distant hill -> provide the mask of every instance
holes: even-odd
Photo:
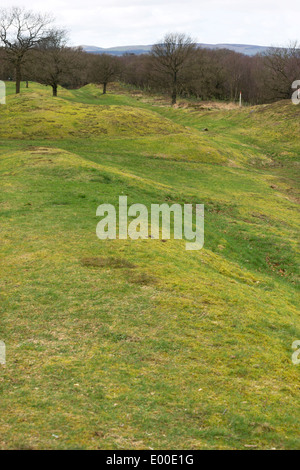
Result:
[[[82,48],[87,52],[98,54],[105,53],[120,56],[126,54],[143,54],[148,53],[151,49],[152,45],[145,45],[123,46],[118,47],[104,48],[93,46],[83,45]],[[237,44],[209,44],[199,43],[198,46],[203,48],[216,49],[227,49],[250,56],[265,52],[270,47],[264,46],[251,45]]]

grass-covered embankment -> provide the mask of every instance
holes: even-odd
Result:
[[[20,96],[9,95],[6,106],[0,107],[1,313],[0,337],[7,345],[7,365],[0,368],[0,448],[189,449],[243,449],[254,446],[260,449],[291,449],[299,447],[299,367],[291,362],[293,340],[300,339],[300,324],[297,309],[297,241],[299,222],[297,210],[296,158],[299,153],[299,108],[287,102],[240,110],[212,110],[190,107],[168,108],[150,97],[137,96],[121,88],[104,97],[92,84],[77,91],[60,91],[60,97],[53,99],[47,88],[32,83]],[[119,195],[127,195],[129,203],[195,203],[205,203],[205,247],[199,252],[186,252],[184,241],[101,241],[96,238],[96,207],[103,202],[117,204]]]

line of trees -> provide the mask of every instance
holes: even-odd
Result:
[[[66,31],[55,27],[53,17],[36,13],[17,7],[12,8],[0,11],[0,79],[5,80],[14,79],[16,83],[16,93],[20,93],[20,82],[33,80],[52,87],[53,96],[57,96],[58,85],[68,88],[76,88],[89,83],[95,83],[103,86],[103,94],[107,93],[107,87],[109,83],[117,80],[151,92],[167,93],[170,97],[170,102],[174,105],[179,97],[193,97],[203,100],[217,99],[234,101],[238,99],[241,90],[244,100],[252,104],[256,104],[289,98],[292,92],[291,85],[296,80],[300,80],[300,49],[296,42],[285,48],[272,48],[265,54],[251,57],[225,49],[217,50],[199,48],[189,36],[175,33],[166,35],[162,41],[154,45],[150,53],[142,55],[126,54],[120,58],[106,54],[88,54],[81,49],[68,46]]]
[[[177,96],[186,97],[194,97],[201,100],[207,100],[216,99],[230,101],[237,101],[241,90],[245,101],[251,104],[260,104],[290,98],[292,93],[291,87],[293,82],[300,79],[300,45],[295,42],[284,48],[270,48],[266,53],[250,57],[227,49],[214,50],[197,47],[190,37],[183,35],[172,34],[166,36],[162,42],[153,46],[151,54],[138,56],[134,55],[122,57],[123,66],[122,81],[150,91],[164,92],[170,95],[172,104],[176,103]]]

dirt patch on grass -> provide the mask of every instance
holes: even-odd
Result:
[[[127,260],[122,258],[112,257],[91,257],[89,258],[85,258],[81,259],[81,264],[86,267],[112,268],[127,268],[131,269],[136,268],[136,265]]]
[[[31,154],[45,155],[54,154],[60,153],[61,152],[57,149],[46,147],[30,146],[26,149],[29,150]]]
[[[158,282],[158,278],[152,275],[145,272],[128,272],[128,280],[130,283],[137,284],[144,286],[154,285]]]

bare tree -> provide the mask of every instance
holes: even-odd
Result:
[[[95,55],[92,60],[90,64],[90,80],[94,83],[103,84],[103,94],[106,94],[107,88],[107,84],[115,80],[120,70],[120,59],[116,57],[106,54],[99,55]]]
[[[289,99],[291,92],[291,84],[300,77],[300,45],[296,41],[285,48],[270,48],[265,55],[265,65],[266,69],[265,84],[268,90],[269,100],[280,99]]]
[[[166,35],[162,43],[155,44],[152,48],[151,53],[153,60],[153,66],[156,73],[168,81],[171,90],[172,104],[176,103],[178,91],[178,87],[182,79],[182,73],[196,48],[196,45],[188,35],[176,33]]]
[[[67,47],[67,35],[65,30],[54,29],[49,32],[49,36],[40,41],[39,45],[33,50],[31,56],[32,56],[33,68],[32,74],[35,80],[43,84],[52,86],[53,96],[57,96],[58,85],[62,85],[68,82],[79,69],[79,61],[81,52],[81,48],[73,48]]]
[[[0,41],[5,47],[9,61],[14,65],[16,82],[16,93],[20,93],[20,84],[22,76],[22,66],[29,51],[34,48],[44,39],[49,35],[48,27],[53,21],[52,17],[47,14],[34,13],[18,7],[13,7],[10,9],[5,9],[0,12]]]

